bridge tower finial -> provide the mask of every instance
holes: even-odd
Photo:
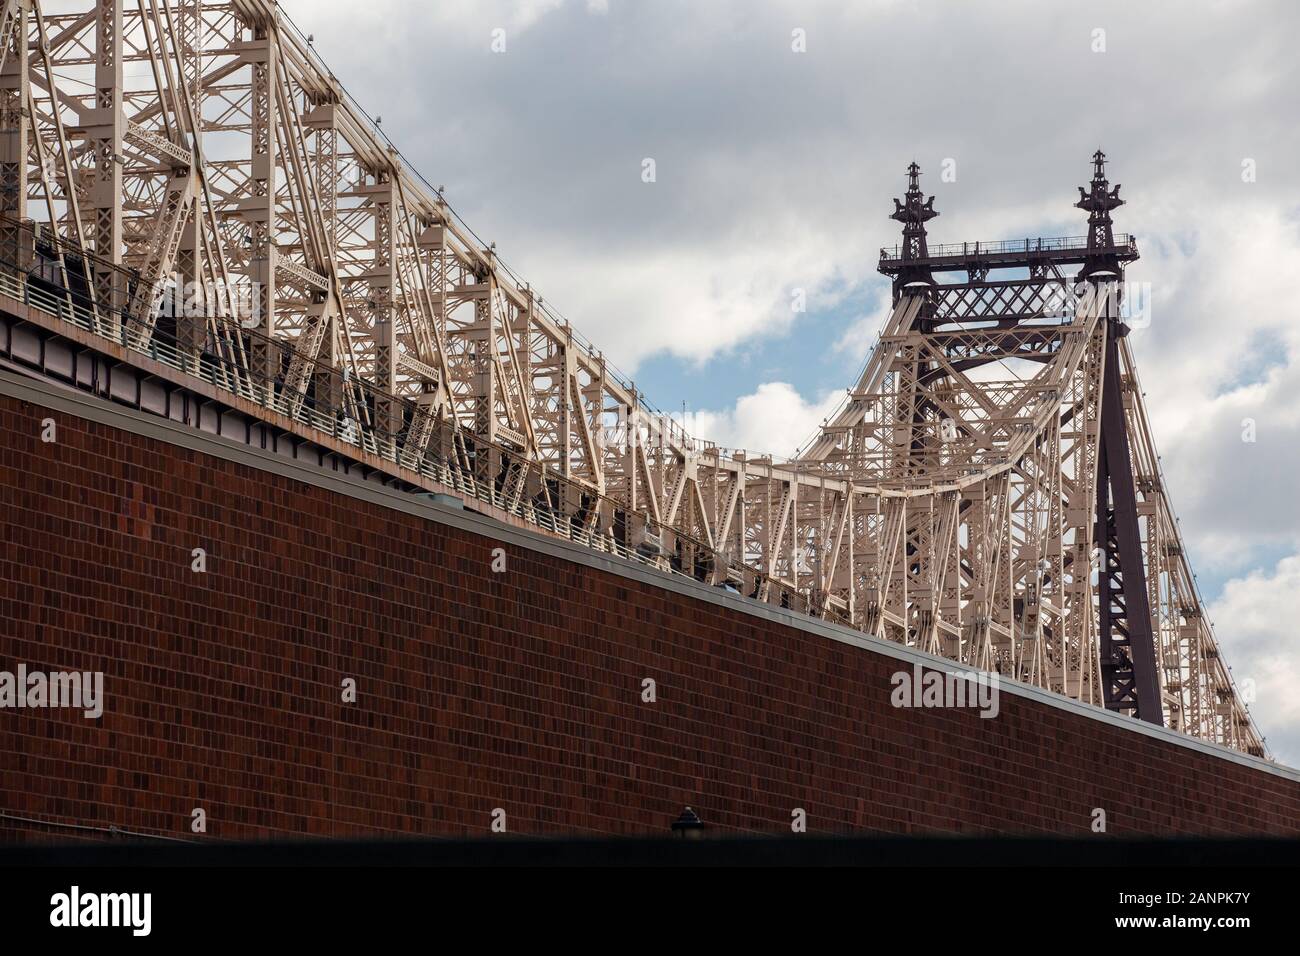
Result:
[[[927,238],[925,223],[940,214],[933,208],[934,196],[924,199],[919,183],[920,167],[914,160],[907,169],[908,187],[903,201],[894,198],[895,210],[889,218],[903,223],[903,239],[900,258],[904,260],[922,260],[928,257]],[[895,290],[915,284],[935,284],[930,269],[927,265],[918,264],[913,266],[904,265],[895,279]]]
[[[1088,261],[1080,272],[1079,279],[1085,279],[1097,274],[1112,274],[1118,278],[1122,271],[1116,253],[1111,212],[1125,203],[1119,197],[1120,185],[1110,188],[1105,169],[1106,156],[1099,148],[1093,155],[1094,172],[1089,189],[1079,187],[1080,199],[1074,206],[1089,212]]]

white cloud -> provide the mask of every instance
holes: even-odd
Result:
[[[511,26],[520,31],[527,29],[549,13],[557,9],[563,4],[563,0],[515,0],[510,6],[507,20]]]
[[[1155,230],[1143,238],[1144,258],[1129,273],[1153,284],[1152,326],[1134,333],[1133,344],[1158,447],[1184,532],[1201,569],[1242,570],[1262,552],[1300,549],[1300,508],[1293,504],[1295,470],[1300,463],[1300,330],[1294,302],[1294,276],[1300,275],[1300,236],[1296,224],[1274,209],[1219,203],[1197,217],[1193,225],[1179,232],[1172,211],[1155,212]],[[1254,421],[1255,442],[1243,442],[1243,420]]]
[[[685,426],[689,434],[710,440],[723,447],[789,457],[809,438],[844,398],[843,391],[832,391],[813,401],[807,401],[787,382],[768,382],[760,385],[754,393],[740,397],[732,408],[719,411],[706,410],[687,414]]]
[[[1210,606],[1210,614],[1223,641],[1226,660],[1233,661],[1233,675],[1240,689],[1247,679],[1256,685],[1256,700],[1250,708],[1278,762],[1300,767],[1300,693],[1300,660],[1296,655],[1297,624],[1300,620],[1300,554],[1282,559],[1270,573],[1259,572],[1228,582],[1221,598]],[[1231,634],[1231,641],[1223,640],[1224,634]]]
[[[831,309],[853,289],[836,269],[831,246],[812,239],[783,246],[744,246],[715,249],[691,240],[645,251],[642,255],[616,258],[603,265],[597,278],[589,270],[571,268],[584,254],[570,242],[558,237],[528,256],[530,268],[520,274],[544,273],[555,277],[545,294],[547,302],[557,306],[580,329],[583,315],[624,316],[624,321],[609,325],[594,342],[630,372],[646,356],[663,352],[696,362],[764,336],[778,335],[788,330],[801,315],[794,308],[795,290],[803,289],[808,311]],[[780,224],[790,236],[800,232],[796,224]],[[709,259],[708,269],[699,268],[703,259]]]

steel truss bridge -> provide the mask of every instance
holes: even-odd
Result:
[[[418,493],[453,492],[498,517],[887,639],[1260,756],[1268,754],[1223,661],[1198,593],[1159,466],[1123,316],[1124,267],[1138,257],[1135,240],[1112,232],[1110,212],[1121,203],[1099,152],[1078,206],[1089,213],[1087,236],[928,247],[925,222],[937,215],[912,166],[906,200],[894,202],[904,241],[881,252],[880,270],[894,279],[893,309],[864,372],[837,412],[793,461],[751,456],[692,438],[639,394],[525,283],[519,282],[394,149],[271,0],[0,0],[0,353],[5,363],[171,419]]]

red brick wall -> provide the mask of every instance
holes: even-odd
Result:
[[[719,828],[787,834],[793,808],[806,809],[810,831],[1088,834],[1092,808],[1106,809],[1110,833],[1300,833],[1300,783],[1004,691],[999,718],[984,721],[973,710],[892,708],[889,675],[909,665],[874,652],[572,561],[507,543],[508,573],[493,574],[490,553],[501,541],[273,473],[0,396],[0,670],[103,670],[106,710],[97,723],[66,711],[0,711],[0,812],[26,818],[188,836],[191,809],[206,810],[209,837],[488,833],[493,808],[504,808],[511,833],[662,833],[686,804]],[[0,819],[0,840],[69,835]],[[357,679],[359,702],[342,703],[340,682]],[[40,442],[40,421],[57,420],[57,443]],[[190,570],[195,547],[207,549],[208,574]],[[658,702],[640,700],[645,677],[657,681]]]

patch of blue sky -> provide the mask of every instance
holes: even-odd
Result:
[[[1226,373],[1215,393],[1217,397],[1254,385],[1263,383],[1272,369],[1288,366],[1288,349],[1285,341],[1277,329],[1261,329],[1254,333],[1240,358]]]

